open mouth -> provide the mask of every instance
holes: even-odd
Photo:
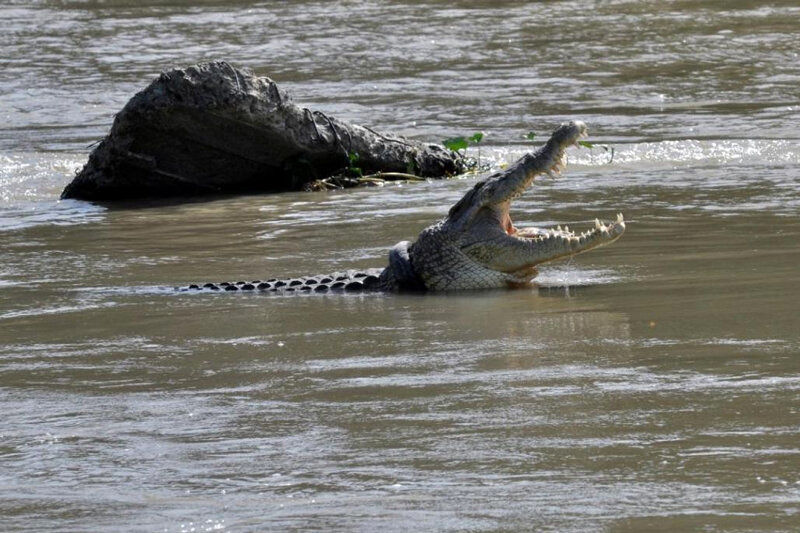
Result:
[[[539,242],[551,241],[569,244],[586,244],[599,239],[602,240],[614,239],[623,233],[625,229],[625,221],[622,213],[618,213],[615,220],[606,224],[598,219],[595,219],[593,228],[579,233],[570,230],[569,226],[542,229],[533,227],[519,229],[511,227],[511,232],[507,230],[508,234],[516,237],[528,239]]]
[[[570,230],[569,226],[559,226],[552,228],[538,228],[534,227],[518,228],[514,226],[509,212],[511,202],[522,194],[524,189],[513,196],[504,207],[502,221],[504,229],[508,235],[542,244],[545,247],[564,250],[567,255],[584,251],[595,247],[613,242],[623,234],[626,228],[623,213],[618,213],[614,219],[607,223],[596,218],[593,227],[580,232]],[[538,174],[544,174],[554,179],[566,169],[567,163],[566,149],[570,146],[580,147],[579,141],[588,135],[585,124],[577,122],[571,134],[560,140],[559,146],[549,166]]]

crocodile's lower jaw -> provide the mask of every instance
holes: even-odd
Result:
[[[588,230],[578,233],[570,230],[569,226],[544,229],[530,228],[518,230],[514,236],[531,241],[532,245],[541,247],[541,256],[535,265],[588,251],[595,248],[613,243],[621,237],[625,230],[626,226],[623,215],[619,213],[614,221],[607,224],[596,219],[594,227]]]

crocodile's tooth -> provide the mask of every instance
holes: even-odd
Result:
[[[601,229],[601,224],[598,218],[596,218],[594,222],[595,222],[595,229]]]
[[[559,232],[563,231],[561,226],[559,225],[558,224],[557,229]]]
[[[570,233],[569,226],[565,226],[564,229],[567,233]]]
[[[623,222],[624,220],[623,214],[622,213],[618,213],[617,216],[617,222]]]

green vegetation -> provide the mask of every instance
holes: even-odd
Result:
[[[458,152],[462,150],[466,150],[470,145],[476,145],[478,148],[478,154],[476,168],[481,169],[481,156],[480,145],[486,134],[483,132],[477,132],[468,137],[464,136],[461,136],[445,139],[442,143],[445,147],[455,152]]]
[[[359,154],[356,152],[348,152],[349,166],[345,169],[345,173],[347,176],[355,178],[362,177],[363,175],[361,168],[357,166],[360,158]]]
[[[406,163],[406,174],[411,175],[418,175],[419,171],[418,165],[416,160],[413,156],[409,155],[409,157]]]
[[[455,152],[459,152],[460,150],[464,150],[470,145],[466,137],[460,136],[461,137],[456,137],[445,139],[442,143],[445,147]]]
[[[469,140],[468,141],[475,144],[479,144],[482,140],[483,139],[485,134],[482,132],[477,132],[467,139]]]
[[[578,145],[590,149],[590,150],[596,146],[603,149],[606,152],[610,153],[610,158],[607,164],[613,163],[614,153],[614,148],[607,145],[596,145],[593,143],[586,141],[577,141]]]

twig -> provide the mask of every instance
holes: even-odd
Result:
[[[417,182],[427,181],[426,179],[416,175],[398,172],[379,172],[369,175],[357,177],[348,177],[340,174],[317,180],[308,183],[305,187],[306,190],[312,191],[350,188],[363,184],[383,185],[388,181],[396,181],[401,180]]]
[[[386,180],[380,178],[367,176],[362,176],[364,177],[356,178],[357,183],[363,183],[384,184]]]
[[[388,178],[388,181],[396,180],[419,181],[426,181],[426,179],[412,174],[397,172],[378,172],[373,174],[362,176],[362,178]]]

